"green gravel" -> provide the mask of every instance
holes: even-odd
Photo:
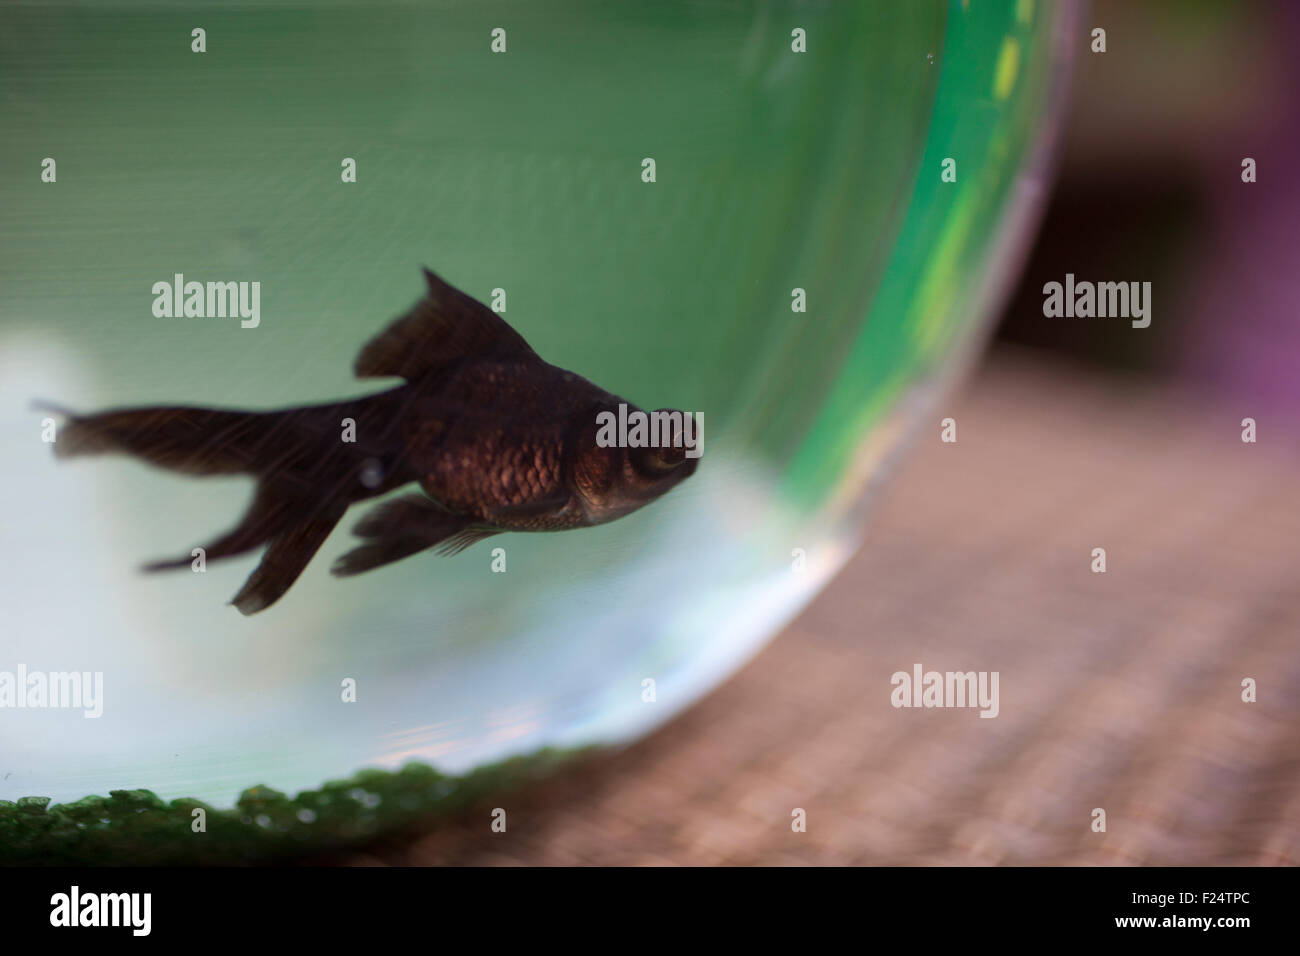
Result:
[[[50,805],[50,798],[34,796],[0,802],[0,865],[228,865],[284,863],[360,847],[379,838],[428,829],[490,796],[521,790],[545,778],[582,751],[547,749],[480,768],[456,778],[417,762],[393,772],[371,768],[292,797],[263,785],[244,790],[233,808],[223,810],[189,797],[166,802],[149,790],[112,790],[108,796],[88,796],[73,803]],[[198,809],[205,811],[206,832],[194,832]]]

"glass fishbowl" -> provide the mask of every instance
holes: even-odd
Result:
[[[0,11],[0,186],[5,212],[0,269],[0,426],[6,456],[0,514],[0,669],[14,690],[0,711],[0,853],[11,859],[175,859],[213,855],[190,838],[198,808],[222,821],[243,859],[365,834],[502,780],[482,768],[548,769],[570,751],[634,741],[705,695],[781,630],[869,537],[862,508],[879,476],[939,394],[974,354],[1034,227],[1047,180],[1078,16],[1075,5],[1027,0],[857,3],[517,2],[212,6],[9,5]],[[351,364],[362,345],[424,293],[421,265],[494,306],[541,356],[641,405],[702,412],[705,450],[698,472],[659,501],[609,525],[561,533],[501,535],[451,558],[426,553],[350,579],[330,576],[331,561],[353,546],[354,508],[282,601],[251,618],[226,605],[259,559],[255,555],[154,575],[140,565],[188,551],[232,527],[249,501],[251,478],[178,476],[119,456],[56,463],[41,399],[82,411],[166,403],[260,410],[334,401],[395,385],[354,379]],[[155,282],[186,279],[260,282],[260,321],[155,315]],[[85,706],[25,706],[28,674],[82,675]]]

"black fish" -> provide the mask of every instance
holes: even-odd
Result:
[[[440,553],[451,554],[501,531],[554,531],[600,524],[627,514],[654,500],[694,472],[699,458],[688,456],[689,438],[680,430],[657,447],[601,447],[596,440],[600,412],[616,413],[622,400],[577,375],[544,362],[500,316],[425,269],[429,294],[363,348],[353,367],[359,378],[401,376],[407,384],[372,396],[333,404],[257,412],[174,406],[137,408],[80,416],[57,408],[69,421],[58,431],[55,449],[60,457],[122,451],[161,467],[196,475],[248,473],[258,481],[252,503],[239,526],[205,547],[206,559],[225,558],[268,545],[260,564],[231,602],[246,616],[271,606],[290,588],[350,506],[415,481],[424,490],[389,501],[367,514],[354,530],[364,543],[340,558],[331,571],[349,576],[440,545]],[[184,567],[193,560],[189,556],[147,565],[145,570]],[[354,421],[354,441],[343,441],[346,418]]]

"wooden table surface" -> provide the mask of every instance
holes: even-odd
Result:
[[[878,499],[860,552],[803,615],[735,677],[659,733],[621,752],[586,761],[527,793],[507,794],[421,837],[352,856],[356,864],[1300,864],[1300,511],[1293,502],[1300,480],[1300,427],[1234,401],[1139,384],[1003,351],[984,363],[969,385],[947,402]],[[918,663],[930,671],[999,671],[1000,714],[989,720],[968,709],[896,709],[890,705],[890,675]],[[940,443],[938,418],[958,419],[958,443]],[[1242,443],[1240,421],[1248,415],[1259,420],[1258,443]],[[491,806],[508,809],[507,833],[489,831]],[[1090,570],[1095,546],[1107,549],[1107,573]],[[1258,701],[1242,702],[1242,679],[1258,682]],[[1106,833],[1092,832],[1093,808],[1106,810]],[[807,832],[792,832],[791,812],[806,810]]]

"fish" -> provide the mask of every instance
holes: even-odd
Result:
[[[154,466],[192,476],[251,474],[257,485],[240,523],[204,547],[205,560],[232,558],[265,547],[261,561],[230,602],[244,615],[258,614],[283,598],[351,506],[413,484],[419,489],[375,505],[353,529],[359,543],[336,560],[330,571],[341,578],[359,574],[431,549],[449,556],[502,532],[550,532],[594,526],[624,517],[661,497],[696,471],[703,449],[691,453],[688,414],[662,408],[677,425],[667,440],[634,448],[601,439],[601,422],[637,407],[580,376],[545,362],[499,314],[424,268],[427,294],[361,349],[352,368],[358,379],[400,377],[402,385],[360,398],[266,411],[232,410],[178,405],[124,408],[81,416],[58,405],[41,405],[63,416],[53,444],[58,459],[110,453],[126,454]],[[150,572],[192,565],[192,554],[143,566]]]

